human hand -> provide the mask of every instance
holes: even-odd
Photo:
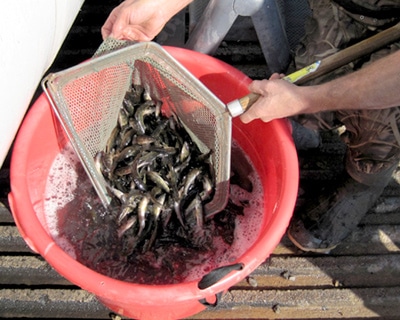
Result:
[[[113,9],[103,26],[101,30],[102,36],[104,40],[108,37],[112,37],[119,40],[146,41],[150,41],[160,32],[171,17],[177,12],[173,11],[180,9],[167,4],[175,1],[167,0],[126,0]]]
[[[287,117],[301,113],[305,113],[308,107],[307,100],[307,96],[303,92],[303,88],[297,86],[281,79],[284,76],[276,73],[271,76],[269,80],[255,80],[248,87],[250,91],[255,93],[260,94],[260,98],[244,113],[239,117],[243,123],[248,123],[255,119],[260,119],[265,122],[268,122],[272,120]]]

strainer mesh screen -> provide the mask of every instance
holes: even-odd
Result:
[[[199,81],[158,45],[152,42],[136,44],[106,53],[99,48],[100,52],[94,59],[72,68],[46,77],[43,82],[43,86],[51,101],[61,123],[103,202],[108,203],[109,199],[106,190],[104,177],[96,171],[93,158],[97,152],[104,149],[111,132],[117,123],[118,115],[124,97],[132,83],[143,85],[153,99],[162,101],[162,111],[167,116],[176,115],[182,123],[202,152],[211,152],[212,165],[215,176],[216,189],[214,198],[206,207],[206,213],[211,214],[223,209],[229,196],[230,155],[231,137],[231,120],[222,103]]]
[[[94,157],[99,150],[103,150],[108,138],[116,123],[120,106],[128,84],[127,79],[129,79],[132,71],[127,65],[118,65],[92,73],[68,83],[62,89],[61,93],[65,98],[70,118],[75,131],[79,134],[80,138],[91,156]]]

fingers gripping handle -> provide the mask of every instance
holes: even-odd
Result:
[[[254,93],[249,93],[249,94],[239,99],[233,101],[227,104],[227,108],[232,117],[238,116],[242,114],[256,102],[261,95]],[[296,83],[297,81],[314,72],[317,70],[321,62],[318,61],[314,63],[291,74],[282,78],[282,79],[287,81],[291,83]]]

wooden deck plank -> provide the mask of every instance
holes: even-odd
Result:
[[[8,208],[4,203],[4,199],[3,202],[0,198],[0,223],[14,223],[12,215]]]
[[[0,225],[0,253],[4,252],[27,253],[32,251],[28,246],[20,234],[16,226],[14,225]]]
[[[310,290],[260,290],[256,291],[242,290],[231,290],[222,297],[219,306],[207,309],[187,319],[321,319],[382,317],[389,318],[400,313],[400,287],[391,287],[374,290],[364,289],[340,289]],[[59,289],[22,289],[18,290],[12,289],[0,289],[0,317],[57,318],[61,315],[73,319],[98,318],[109,318],[110,311],[99,303],[93,295],[83,290]]]
[[[63,289],[33,289],[0,289],[0,318],[60,318],[83,319],[109,319],[110,311],[99,302],[95,296],[83,290]]]
[[[400,253],[400,225],[367,225],[358,227],[355,231],[336,248],[330,252],[334,255],[353,255],[358,256],[372,254]],[[289,239],[286,236],[282,238],[280,243],[274,251],[274,254],[286,255],[295,253],[305,255],[291,243]]]
[[[373,290],[365,289],[337,289],[315,290],[288,290],[242,291],[229,291],[222,299],[218,307],[204,311],[190,318],[191,319],[318,319],[357,318],[385,317],[385,319],[400,314],[400,287]]]
[[[250,288],[256,285],[258,289],[277,288],[322,288],[344,287],[348,288],[355,287],[361,287],[400,286],[400,255],[389,255],[351,256],[304,257],[291,256],[285,257],[273,256],[265,263],[259,266],[251,275],[254,281],[243,281],[236,285],[235,288]]]
[[[65,285],[72,286],[72,284],[58,273],[42,258],[38,255],[33,256],[13,255],[2,255],[0,258],[0,285],[5,285],[44,286],[48,285],[53,286]]]
[[[342,289],[306,290],[231,290],[222,297],[218,306],[209,308],[187,319],[321,319],[382,317],[395,319],[396,315],[400,314],[400,286],[373,290],[367,289]],[[98,318],[109,318],[110,311],[99,303],[93,295],[81,289],[72,290],[68,289],[0,289],[0,317],[57,318],[61,315],[73,319]]]

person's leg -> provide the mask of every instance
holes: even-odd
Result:
[[[336,112],[336,119],[345,126],[346,130],[342,137],[348,148],[345,159],[346,172],[337,185],[323,190],[305,205],[295,212],[288,230],[288,236],[295,245],[304,251],[323,252],[328,252],[334,248],[352,232],[379,197],[385,187],[389,182],[394,171],[397,167],[400,157],[400,116],[399,107],[385,110]],[[356,39],[366,33],[366,28],[357,22],[352,22],[348,16],[328,1],[312,2],[314,17],[311,28],[298,52],[300,54],[296,62],[301,65],[314,61],[316,56],[326,56],[345,46],[346,42]],[[351,71],[353,65],[348,65],[322,79],[316,81],[326,81]],[[316,115],[314,122],[318,124],[315,128],[332,125],[336,120],[330,119],[329,124],[323,122],[321,115]],[[313,122],[309,117],[300,117],[300,121],[307,125]],[[383,50],[372,56],[372,60],[381,54],[385,54],[387,50]],[[327,49],[326,44],[331,45],[331,52]],[[345,26],[349,27],[343,32]]]
[[[380,111],[376,110],[367,112],[342,113],[338,116],[346,127],[345,142],[348,147],[345,159],[346,174],[335,187],[337,189],[328,188],[324,190],[310,202],[294,214],[288,230],[288,236],[295,245],[304,251],[323,252],[328,252],[334,248],[349,235],[357,226],[368,211],[375,203],[389,182],[399,163],[400,155],[400,108],[393,108]]]

